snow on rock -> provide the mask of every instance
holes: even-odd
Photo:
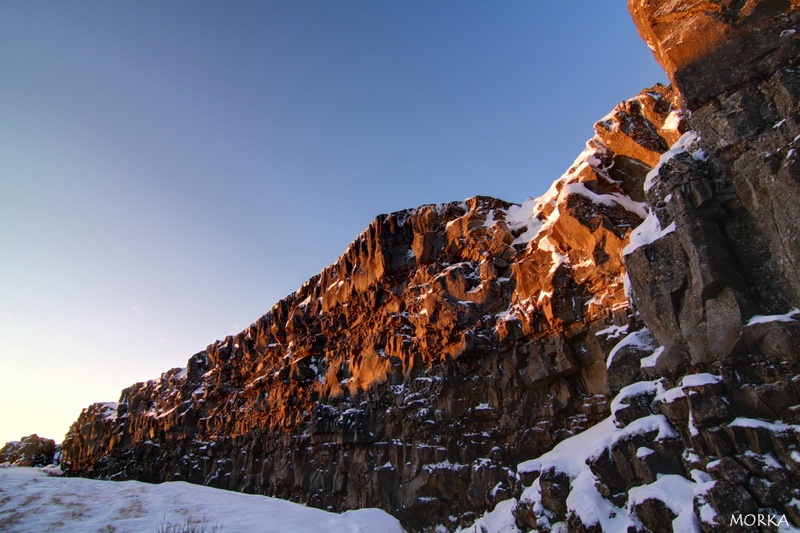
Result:
[[[639,226],[632,231],[629,243],[623,250],[623,255],[629,255],[639,248],[652,243],[670,233],[675,232],[676,226],[674,221],[665,228],[661,228],[660,223],[654,212],[651,212]]]
[[[647,212],[644,203],[634,201],[629,197],[623,194],[618,193],[604,194],[598,194],[588,189],[584,183],[580,182],[576,182],[566,184],[562,187],[560,195],[577,194],[587,197],[595,203],[612,207],[618,205],[638,215],[642,218],[647,217]]]
[[[572,483],[572,489],[567,499],[568,509],[578,517],[582,523],[588,526],[599,525],[603,531],[625,531],[629,522],[627,509],[617,507],[599,493],[596,486],[596,479],[587,465]]]
[[[485,512],[470,528],[456,530],[465,533],[476,533],[493,532],[516,533],[521,531],[516,525],[515,518],[512,511],[517,503],[517,499],[509,499],[501,502],[497,504],[494,510]]]
[[[116,482],[77,478],[49,477],[41,468],[13,468],[0,469],[0,488],[4,497],[0,500],[0,518],[4,531],[28,532],[125,531],[154,531],[162,524],[184,525],[187,519],[196,521],[205,520],[209,528],[218,523],[224,531],[315,533],[322,531],[340,533],[402,533],[399,521],[378,508],[349,511],[340,515],[269,497],[238,493],[180,482],[169,482],[156,485],[132,481]]]
[[[689,152],[695,160],[706,160],[708,156],[703,149],[696,145],[694,146],[694,150],[691,150],[693,144],[700,139],[695,131],[691,130],[684,133],[672,146],[669,150],[661,155],[658,164],[649,171],[646,177],[643,190],[648,191],[652,188],[662,166],[680,153]]]
[[[100,416],[105,420],[112,421],[116,420],[117,416],[117,411],[119,406],[118,402],[106,402],[98,405],[101,410]]]
[[[525,244],[531,241],[538,233],[542,226],[542,222],[534,216],[534,211],[537,205],[537,200],[533,199],[528,199],[520,205],[512,205],[506,211],[506,222],[511,230],[515,232],[523,230],[515,239],[511,244]]]
[[[640,368],[651,368],[655,367],[657,363],[660,356],[664,353],[665,349],[662,345],[656,349],[650,356],[645,357],[640,360]]]
[[[738,417],[729,423],[729,426],[733,427],[754,428],[763,428],[775,433],[784,433],[793,431],[797,434],[800,434],[800,425],[787,424],[779,421],[772,422],[746,417]]]
[[[538,458],[526,461],[518,465],[517,469],[518,473],[539,472],[552,468],[565,473],[571,478],[576,478],[583,469],[587,458],[601,450],[611,443],[612,435],[617,431],[610,416],[602,422],[584,431],[561,442],[548,452]]]
[[[606,367],[609,369],[617,354],[624,348],[628,346],[632,346],[644,350],[651,350],[656,348],[651,334],[647,328],[630,333],[625,337],[613,348],[608,357],[606,363]]]
[[[687,395],[683,387],[700,387],[708,385],[712,385],[718,383],[722,380],[721,376],[708,373],[700,373],[696,374],[691,374],[683,377],[679,385],[670,389],[661,391],[655,396],[654,401],[659,402],[663,402],[669,404]]]
[[[777,315],[754,315],[745,323],[745,327],[770,322],[796,322],[797,320],[796,316],[800,314],[800,309],[794,308],[785,314]]]
[[[718,375],[707,373],[697,373],[695,374],[691,374],[684,376],[681,380],[681,386],[686,387],[695,387],[707,385],[712,385],[722,381],[722,377]]]
[[[617,339],[622,335],[628,333],[629,325],[625,324],[627,325],[621,326],[613,325],[603,329],[599,331],[594,335],[598,336],[602,336],[608,339]]]
[[[629,506],[634,506],[644,502],[649,499],[662,501],[677,517],[672,521],[672,531],[688,532],[699,531],[699,524],[693,508],[695,493],[698,488],[698,484],[682,476],[672,474],[660,476],[657,480],[649,484],[635,487],[629,491]]]
[[[610,407],[612,415],[624,407],[625,402],[631,398],[639,396],[655,396],[664,392],[663,378],[658,380],[637,382],[622,388],[618,394],[612,399]]]
[[[631,528],[639,530],[642,525],[639,506],[649,500],[660,500],[676,517],[671,524],[674,531],[699,531],[698,521],[693,508],[696,495],[706,492],[713,483],[705,472],[693,473],[692,480],[677,474],[659,474],[655,481],[632,487],[627,493],[625,505],[617,506],[597,489],[602,483],[593,470],[592,465],[617,443],[637,435],[655,434],[652,442],[657,443],[664,439],[678,439],[678,434],[663,415],[650,415],[636,420],[621,429],[613,424],[613,416],[579,434],[562,441],[549,452],[536,459],[521,463],[517,468],[520,474],[544,472],[553,469],[569,477],[569,493],[566,499],[567,517],[557,516],[546,507],[540,476],[522,493],[517,511],[521,516],[520,506],[529,509],[537,516],[537,526],[546,529],[557,530],[565,527],[564,518],[578,519],[585,527],[598,526],[604,531],[625,531]],[[615,399],[612,411],[626,399],[637,395],[663,392],[662,379],[650,382],[639,382],[624,388]],[[657,452],[651,447],[639,446],[635,455],[637,460],[646,461]],[[503,531],[500,529],[486,529],[486,531]]]

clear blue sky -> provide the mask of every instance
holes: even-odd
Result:
[[[666,79],[632,24],[624,2],[435,1],[85,2],[0,1],[0,443],[35,432],[60,441],[81,408],[95,401],[115,401],[124,386],[158,376],[220,337],[240,331],[343,252],[348,243],[380,213],[483,194],[518,202],[542,194],[582,150],[596,120],[646,86]]]

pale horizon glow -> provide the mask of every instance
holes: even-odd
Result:
[[[543,193],[568,167],[593,134],[592,125],[623,100],[666,78],[637,34],[623,3],[441,2],[319,1],[279,2],[6,2],[0,26],[0,124],[0,385],[0,444],[34,433],[60,442],[81,409],[94,402],[118,400],[121,389],[179,366],[214,341],[242,330],[341,254],[378,214],[486,194],[519,203]]]

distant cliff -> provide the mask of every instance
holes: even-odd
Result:
[[[731,530],[731,516],[774,516],[800,526],[800,474],[798,356],[800,336],[799,218],[800,66],[800,16],[794,2],[708,2],[632,0],[629,6],[642,35],[666,69],[676,89],[656,85],[620,105],[595,125],[595,135],[570,169],[542,197],[517,205],[484,196],[381,216],[332,264],[238,335],[217,342],[158,379],[125,388],[118,404],[92,404],[74,423],[63,444],[63,468],[71,475],[152,481],[180,480],[287,498],[334,511],[376,505],[396,515],[409,530],[466,527],[490,510],[510,529],[628,530]]]

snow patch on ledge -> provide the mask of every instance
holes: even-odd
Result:
[[[609,369],[618,352],[626,346],[632,346],[638,349],[645,350],[652,350],[657,347],[654,343],[651,332],[648,328],[644,328],[633,332],[624,337],[619,343],[617,343],[611,351],[607,359],[606,365]]]
[[[794,308],[787,313],[780,315],[754,315],[743,325],[746,327],[758,324],[776,321],[779,322],[794,322],[798,321],[794,316],[800,314],[800,309]]]
[[[119,406],[118,402],[106,402],[99,405],[100,409],[100,413],[103,419],[104,420],[114,422],[117,418],[117,411]]]
[[[647,173],[644,184],[644,192],[649,191],[658,177],[661,167],[674,157],[681,153],[688,152],[690,145],[700,138],[696,132],[690,130],[684,133],[672,146],[669,150],[661,155],[658,163],[654,168]],[[708,156],[701,148],[689,153],[695,160],[704,161]]]
[[[758,419],[743,417],[737,417],[727,425],[730,427],[763,428],[775,433],[785,433],[791,431],[800,432],[800,426],[787,424],[779,421],[774,422],[770,422]]]
[[[640,360],[640,368],[654,368],[656,365],[660,356],[664,353],[665,347],[661,346],[656,349],[651,355],[644,357]]]
[[[651,212],[639,226],[632,231],[629,243],[623,250],[623,255],[626,256],[631,254],[638,248],[652,243],[670,233],[675,232],[676,226],[674,221],[665,228],[661,228],[660,223],[654,212]]]

